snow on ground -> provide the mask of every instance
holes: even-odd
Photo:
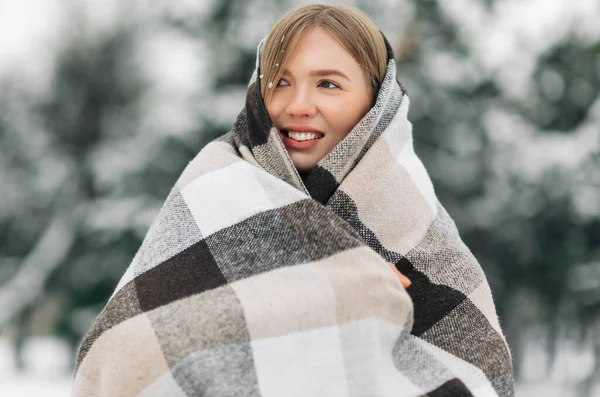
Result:
[[[54,397],[66,397],[70,396],[71,376],[68,369],[72,360],[70,351],[64,343],[55,338],[46,337],[33,339],[25,345],[23,355],[26,372],[20,373],[14,368],[14,352],[8,340],[0,338],[0,397],[31,397],[35,396]]]
[[[35,396],[54,397],[70,397],[70,390],[71,380],[67,377],[60,379],[45,379],[29,375],[17,376],[5,382],[0,380],[0,395],[3,397],[31,397]]]

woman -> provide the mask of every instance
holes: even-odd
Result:
[[[373,106],[387,67],[387,52],[383,38],[369,19],[353,8],[326,6],[311,6],[299,9],[280,21],[271,32],[262,57],[260,68],[265,73],[261,77],[261,93],[269,114],[294,165],[304,176],[339,143]],[[405,288],[411,281],[390,264]],[[354,35],[350,29],[359,23],[366,35]],[[327,18],[326,13],[342,10],[336,18]],[[334,37],[328,32],[338,32]],[[283,40],[276,42],[280,35]],[[286,32],[289,38],[285,42]]]
[[[389,44],[365,15],[351,7],[316,5],[298,8],[282,18],[259,47],[257,65],[248,89],[247,100],[230,133],[207,145],[184,170],[118,287],[81,344],[73,390],[75,396],[423,396],[514,396],[510,355],[497,320],[489,288],[481,268],[460,239],[451,219],[437,200],[426,172],[412,149],[411,126],[407,119],[408,97],[395,78],[395,65]],[[408,275],[413,283],[406,290],[386,262]]]

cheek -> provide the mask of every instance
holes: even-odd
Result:
[[[268,114],[270,118],[274,121],[277,119],[278,112],[277,111],[277,107],[275,106],[274,105],[272,101],[271,102],[266,108]]]
[[[267,107],[267,111],[269,115],[273,121],[282,116],[285,111],[286,107],[286,97],[281,93],[276,94],[278,95],[273,95],[269,104]]]
[[[327,112],[329,121],[335,129],[337,133],[346,134],[359,122],[369,109],[368,104],[364,103],[364,101],[358,101],[353,98],[352,99],[338,102],[328,107]]]

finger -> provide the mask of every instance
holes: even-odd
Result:
[[[410,279],[401,273],[399,273],[399,277],[402,284],[404,288],[408,288],[412,283]]]
[[[388,262],[388,263],[390,267],[394,272],[403,286],[404,288],[408,288],[412,283],[409,278],[404,275],[397,269],[393,263]]]

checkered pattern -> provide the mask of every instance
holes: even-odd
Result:
[[[375,106],[341,143],[302,180],[294,168],[263,106],[257,81],[258,65],[248,89],[247,102],[230,133],[207,145],[183,172],[110,300],[89,331],[80,348],[73,388],[73,396],[199,396],[326,397],[514,396],[510,354],[500,328],[487,281],[477,261],[462,242],[453,221],[439,203],[425,168],[413,151],[411,125],[407,118],[409,99],[396,80],[392,50],[388,70]],[[392,261],[413,283],[405,290],[387,264]]]

